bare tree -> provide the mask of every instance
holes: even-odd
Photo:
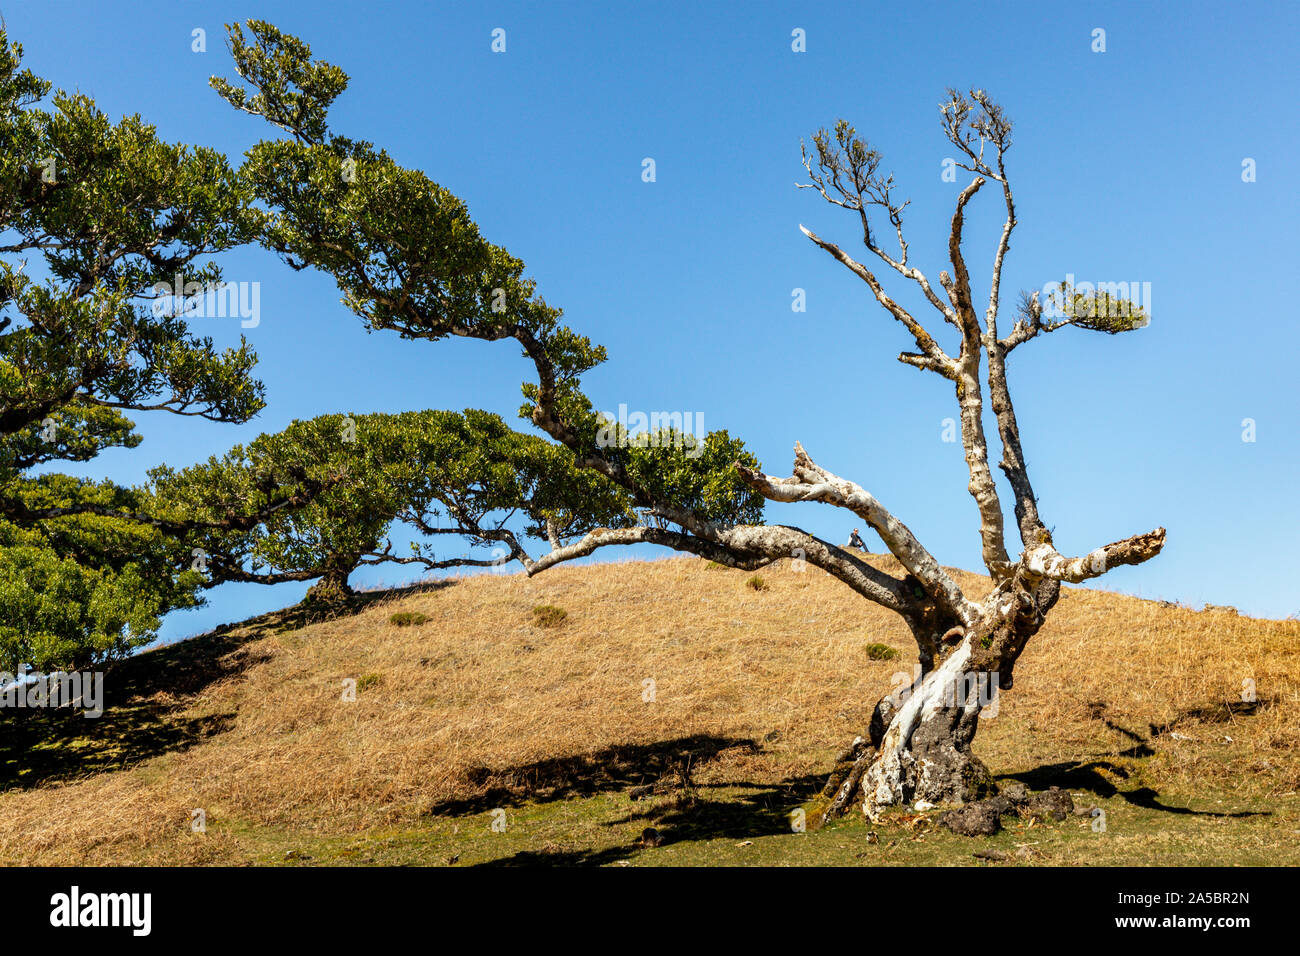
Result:
[[[995,788],[990,773],[970,751],[982,709],[994,691],[1012,688],[1014,664],[1057,600],[1062,583],[1087,581],[1116,566],[1142,563],[1161,551],[1164,529],[1107,544],[1079,558],[1060,554],[1043,522],[1028,474],[1005,368],[1009,353],[1042,334],[1070,325],[1113,333],[1144,325],[1144,312],[1105,293],[1082,295],[1069,287],[1024,297],[1016,321],[1004,336],[998,328],[1002,271],[1017,217],[1004,159],[1011,143],[1011,122],[983,92],[950,93],[941,107],[944,132],[973,178],[958,196],[947,244],[952,271],[939,274],[939,289],[910,261],[902,227],[905,202],[895,201],[893,179],[879,173],[881,159],[845,122],[817,134],[804,160],[813,190],[858,218],[869,257],[860,263],[834,243],[803,231],[865,283],[873,298],[908,331],[917,345],[898,359],[953,383],[971,492],[978,511],[983,560],[992,581],[987,594],[969,597],[905,525],[866,489],[821,467],[796,443],[792,475],[772,477],[727,433],[712,433],[686,455],[677,441],[601,440],[610,428],[579,389],[579,376],[605,359],[604,351],[559,322],[560,312],[536,297],[518,259],[480,239],[462,204],[440,187],[366,145],[329,132],[324,115],[347,81],[339,68],[311,60],[309,47],[267,25],[253,22],[253,43],[231,32],[236,69],[255,95],[214,79],[223,97],[291,133],[294,139],[261,143],[251,151],[245,169],[273,214],[263,241],[297,268],[317,267],[333,274],[347,303],[370,327],[434,342],[450,336],[518,342],[535,367],[538,382],[525,384],[525,413],[539,429],[572,451],[575,467],[596,471],[623,492],[640,519],[634,526],[595,528],[569,544],[552,537],[550,552],[533,559],[505,527],[466,530],[480,539],[502,541],[530,575],[602,547],[650,542],[750,571],[795,556],[831,574],[865,598],[902,616],[916,639],[922,674],[906,696],[884,697],[873,707],[870,725],[840,759],[828,817],[860,797],[867,813],[910,801],[963,803]],[[820,502],[849,510],[873,528],[906,572],[898,577],[798,527],[760,523],[762,501]],[[1006,214],[993,259],[989,298],[982,321],[977,313],[962,246],[966,205],[991,181],[1000,185]],[[888,293],[869,261],[914,283],[959,340],[954,354]],[[1022,550],[1014,560],[1008,552],[1002,505],[990,465],[983,417],[986,385],[1002,448],[1001,467],[1012,489]],[[883,217],[897,238],[897,254],[885,251],[873,226]],[[430,222],[463,239],[454,257],[440,231],[432,242]],[[356,187],[343,186],[345,168],[357,172]]]
[[[864,282],[873,298],[913,336],[917,350],[900,353],[898,360],[951,381],[959,411],[969,490],[978,511],[983,561],[993,583],[987,594],[969,597],[901,521],[866,489],[819,466],[797,442],[792,476],[777,478],[736,462],[742,480],[766,499],[779,502],[820,502],[849,510],[871,526],[909,574],[902,580],[882,573],[849,552],[794,528],[744,525],[716,528],[665,501],[652,502],[651,509],[684,529],[677,533],[645,528],[597,531],[528,565],[529,574],[606,544],[652,541],[748,569],[797,554],[839,578],[864,597],[903,616],[917,642],[922,675],[906,694],[883,697],[874,707],[870,725],[841,757],[827,818],[860,798],[867,814],[915,800],[943,803],[965,802],[995,789],[990,773],[970,751],[982,708],[1013,685],[1015,663],[1058,599],[1062,582],[1080,583],[1121,565],[1139,564],[1159,554],[1166,536],[1163,528],[1105,545],[1079,558],[1059,554],[1042,519],[1027,469],[1007,375],[1007,357],[1014,349],[1044,333],[1071,326],[1113,333],[1139,328],[1148,320],[1142,308],[1103,292],[1082,294],[1063,284],[1043,302],[1039,293],[1023,295],[1013,328],[1000,336],[998,325],[1003,267],[1017,219],[1005,158],[1011,143],[1011,121],[982,90],[963,95],[951,90],[941,108],[945,136],[962,154],[958,166],[974,177],[957,198],[946,249],[953,268],[938,275],[942,295],[910,258],[902,224],[906,203],[895,200],[893,177],[880,174],[881,157],[843,121],[813,137],[814,152],[803,151],[811,189],[858,218],[872,266],[801,226],[802,232]],[[966,206],[991,180],[1000,187],[1006,215],[993,257],[988,300],[981,323],[963,250],[963,225]],[[886,291],[875,270],[889,270],[914,283],[939,316],[959,334],[959,344],[952,355],[923,324]],[[1022,551],[1014,560],[1008,552],[1003,508],[991,468],[984,422],[985,384],[1001,444],[1000,467],[1011,487]],[[558,440],[575,444],[549,397],[545,362],[537,363],[543,383],[532,419]],[[628,488],[627,476],[602,457],[583,461]],[[882,247],[872,220],[886,219],[898,245],[896,254]]]
[[[969,479],[968,488],[979,511],[983,561],[993,582],[990,591],[972,602],[903,525],[865,490],[818,467],[798,445],[793,476],[783,480],[746,472],[745,479],[772,501],[818,500],[849,508],[869,523],[933,602],[936,615],[905,613],[919,646],[923,678],[903,702],[887,697],[878,702],[868,735],[845,755],[852,761],[828,812],[839,812],[861,791],[868,815],[883,806],[919,799],[956,803],[993,788],[987,771],[969,751],[981,710],[991,693],[1012,688],[1014,664],[1059,597],[1060,585],[1095,578],[1116,566],[1142,563],[1159,553],[1165,538],[1164,528],[1102,546],[1082,558],[1060,555],[1041,517],[1028,472],[1007,377],[1007,356],[1016,348],[1043,333],[1070,325],[1113,333],[1140,327],[1148,321],[1143,309],[1104,293],[1080,294],[1065,284],[1049,297],[1055,319],[1046,320],[1040,294],[1023,294],[1017,319],[1005,337],[998,330],[1003,266],[1018,219],[1005,161],[1013,124],[982,89],[965,96],[951,89],[940,107],[945,136],[962,154],[956,165],[974,177],[958,196],[947,243],[952,272],[940,272],[941,297],[925,274],[910,262],[902,225],[905,203],[893,199],[894,178],[879,173],[880,157],[843,121],[814,137],[815,156],[803,151],[810,184],[827,202],[855,213],[861,225],[863,244],[875,261],[917,285],[927,301],[961,336],[955,356],[944,350],[928,329],[887,293],[871,267],[801,226],[804,233],[865,283],[874,299],[912,334],[917,351],[900,353],[898,360],[953,382]],[[992,261],[988,300],[981,324],[963,251],[965,207],[990,180],[1000,187],[1006,214]],[[985,382],[1003,453],[999,466],[1011,487],[1022,552],[1014,561],[1008,553],[1002,504],[992,473],[983,419]],[[872,213],[887,220],[898,242],[896,255],[883,248],[873,227]]]

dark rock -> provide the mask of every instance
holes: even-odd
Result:
[[[999,793],[1014,804],[1021,804],[1027,801],[1029,797],[1029,792],[1028,787],[1024,784],[1017,781],[1001,785],[999,789]]]
[[[929,803],[958,805],[980,800],[996,793],[996,785],[987,767],[966,748],[955,745],[946,725],[943,721],[923,722],[912,733],[910,748],[913,760],[905,781],[918,790],[923,777],[925,798]]]
[[[641,844],[646,847],[656,847],[661,845],[664,841],[662,834],[656,829],[652,827],[648,827],[643,830],[641,837]]]
[[[1007,853],[999,850],[982,850],[974,853],[973,856],[978,859],[986,860],[996,862],[1003,862],[1009,859]]]
[[[982,801],[986,805],[1000,816],[1014,812],[1016,809],[1016,804],[1004,795],[1000,794]]]
[[[1001,831],[1000,813],[997,807],[990,805],[992,801],[977,801],[943,813],[937,818],[937,822],[945,826],[955,834],[966,836],[991,836]]]
[[[1021,810],[1022,814],[1043,821],[1047,820],[1062,821],[1073,812],[1074,806],[1073,801],[1069,793],[1053,786],[1048,791],[1032,794]]]

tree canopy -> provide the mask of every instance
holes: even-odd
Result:
[[[321,579],[313,597],[333,603],[349,594],[348,577],[359,565],[409,564],[432,570],[459,567],[502,567],[514,559],[529,560],[507,525],[517,514],[526,518],[525,536],[563,543],[598,526],[627,527],[638,520],[627,496],[600,475],[575,469],[566,448],[511,430],[498,415],[471,409],[462,412],[422,411],[357,415],[331,414],[294,422],[282,432],[266,435],[200,465],[178,470],[160,466],[150,473],[157,513],[208,518],[213,525],[198,529],[188,540],[202,552],[210,586],[229,580],[274,584]],[[273,512],[252,528],[217,528],[211,501],[253,497],[259,480],[272,483],[300,462],[321,482],[339,477],[305,506]],[[444,553],[445,535],[494,548],[488,557]],[[417,540],[402,548],[391,539],[403,528]]]
[[[210,338],[192,334],[184,314],[193,297],[223,282],[215,256],[255,237],[260,221],[246,183],[220,152],[211,148],[167,143],[138,114],[112,121],[84,94],[61,91],[22,66],[22,48],[0,29],[0,582],[0,640],[13,663],[24,656],[52,667],[105,659],[151,640],[163,612],[194,604],[196,580],[172,535],[193,524],[192,518],[170,525],[141,510],[145,497],[111,483],[74,480],[53,470],[61,463],[89,462],[109,448],[137,448],[141,439],[127,413],[157,411],[220,422],[246,422],[264,406],[263,385],[252,375],[256,357],[247,343],[219,351]],[[304,499],[312,489],[291,481],[275,493],[277,507]],[[232,501],[218,520],[226,525],[251,519]]]
[[[308,45],[264,21],[229,27],[234,68],[243,85],[214,76],[212,86],[230,103],[288,133],[290,137],[258,142],[249,152],[242,168],[258,200],[269,209],[259,239],[295,268],[318,268],[335,278],[346,305],[372,329],[396,330],[403,338],[435,341],[454,336],[493,341],[515,339],[537,370],[538,382],[524,383],[522,416],[569,451],[576,467],[595,471],[621,489],[646,520],[640,527],[597,527],[581,539],[525,564],[530,574],[605,544],[649,541],[723,557],[712,542],[666,528],[688,514],[690,523],[712,527],[760,520],[763,500],[742,479],[734,464],[758,465],[740,441],[721,430],[699,438],[699,445],[678,440],[635,441],[625,432],[608,441],[608,426],[581,389],[580,376],[605,360],[605,350],[560,322],[563,313],[540,297],[521,260],[483,238],[463,202],[419,171],[403,168],[375,145],[331,132],[328,109],[346,87],[346,75],[339,67],[313,59]]]

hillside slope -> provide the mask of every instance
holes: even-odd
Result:
[[[820,787],[837,751],[865,726],[869,708],[916,659],[903,624],[814,568],[799,573],[786,562],[764,571],[762,591],[747,585],[752,575],[678,558],[555,569],[534,579],[487,575],[372,596],[357,614],[310,624],[285,611],[141,655],[108,672],[108,712],[99,720],[51,712],[0,716],[0,862],[8,864],[270,862],[967,863],[980,847],[1000,846],[1042,863],[1299,863],[1300,849],[1300,624],[1197,611],[1095,591],[1070,588],[1023,657],[997,717],[984,721],[975,748],[994,772],[1041,789],[1057,784],[1107,811],[1107,831],[1095,833],[1084,818],[977,842],[900,817],[871,838],[860,813],[825,831],[793,833],[788,814],[801,806],[813,821]],[[556,627],[535,624],[538,605],[560,606],[568,616]],[[389,622],[394,612],[417,612],[428,621],[403,627]],[[897,648],[896,660],[871,660],[870,642]],[[633,802],[627,791],[659,780],[661,791]],[[1241,702],[1245,680],[1255,681],[1258,704]],[[655,827],[663,845],[641,846],[644,828]],[[973,594],[983,587],[972,575],[954,572]],[[347,679],[358,682],[355,702],[342,700]],[[206,833],[192,832],[196,809],[204,810]]]

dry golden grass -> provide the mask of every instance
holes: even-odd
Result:
[[[233,823],[336,835],[407,824],[504,787],[519,792],[563,784],[562,774],[545,761],[693,738],[716,741],[694,780],[774,783],[826,773],[836,750],[864,727],[870,706],[915,659],[915,647],[901,622],[813,568],[799,574],[785,562],[764,571],[765,591],[746,586],[747,576],[690,558],[558,568],[536,578],[486,575],[382,597],[356,615],[277,631],[274,615],[223,637],[221,678],[168,682],[176,647],[150,652],[122,667],[153,669],[138,702],[163,714],[163,726],[210,727],[187,747],[160,745],[155,753],[79,779],[51,779],[0,793],[0,861],[9,863],[222,862],[242,859]],[[1197,612],[1103,592],[1070,588],[1026,652],[998,716],[983,725],[975,748],[997,774],[1102,758],[1121,772],[1138,761],[1147,786],[1190,788],[1228,776],[1260,796],[1292,794],[1300,787],[1300,624]],[[545,604],[568,611],[562,627],[537,627],[533,609]],[[192,809],[203,808],[212,829],[207,840],[187,840]],[[1253,715],[1238,712],[1244,679],[1254,680],[1260,703]],[[874,641],[899,649],[895,660],[871,660],[865,648]],[[394,612],[424,614],[429,621],[412,627],[389,623]],[[971,594],[987,583],[954,571]],[[343,701],[346,679],[357,681],[356,702]]]

